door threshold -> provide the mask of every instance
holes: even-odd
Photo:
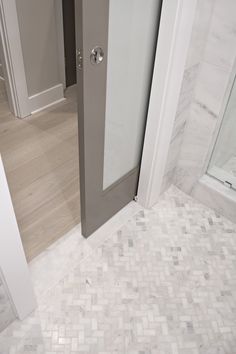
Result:
[[[43,252],[29,263],[29,267],[32,280],[36,297],[38,302],[42,300],[49,290],[53,287],[66,276],[92,253],[95,249],[115,232],[121,228],[131,217],[143,209],[138,203],[132,201],[97,230],[87,239],[82,236],[81,229],[81,224],[79,224],[49,247]]]

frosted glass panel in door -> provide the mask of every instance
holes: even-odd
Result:
[[[140,162],[148,104],[157,34],[159,22],[160,6],[161,1],[153,0],[110,0],[109,15],[108,61],[105,130],[104,165],[103,188],[105,189],[138,166]]]

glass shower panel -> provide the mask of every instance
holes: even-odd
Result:
[[[225,111],[222,123],[216,143],[211,159],[208,170],[208,174],[218,179],[230,187],[235,188],[236,190],[236,80],[234,77],[234,81],[232,87],[227,105]]]

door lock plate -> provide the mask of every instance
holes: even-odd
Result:
[[[98,47],[93,48],[91,52],[90,59],[91,63],[95,65],[95,64],[99,64],[103,61],[104,57],[104,52],[102,48],[97,46]]]
[[[83,68],[83,58],[82,53],[80,49],[77,49],[76,52],[76,59],[77,65],[76,63],[77,70],[81,71]]]

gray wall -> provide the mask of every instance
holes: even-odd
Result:
[[[28,92],[29,96],[36,94],[56,85],[61,83],[60,80],[58,58],[58,45],[56,25],[56,20],[55,1],[59,0],[16,0],[17,9],[20,32],[21,39]]]

